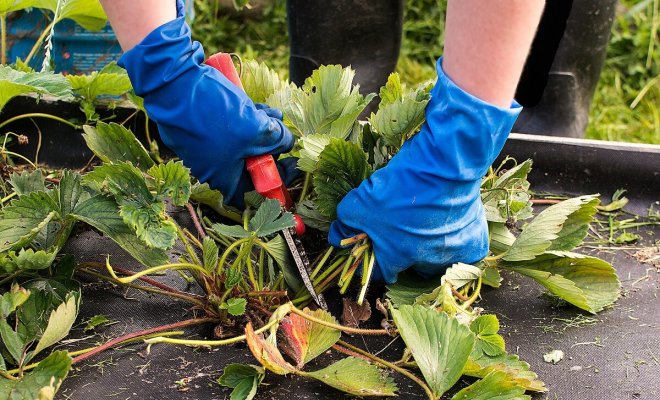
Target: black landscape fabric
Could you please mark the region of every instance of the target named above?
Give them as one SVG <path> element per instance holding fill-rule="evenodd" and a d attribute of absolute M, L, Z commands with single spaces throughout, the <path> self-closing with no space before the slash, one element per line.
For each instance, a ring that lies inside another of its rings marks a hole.
<path fill-rule="evenodd" d="M 623 285 L 623 295 L 613 307 L 595 316 L 561 304 L 545 294 L 545 290 L 531 280 L 505 272 L 503 286 L 498 289 L 485 289 L 479 306 L 498 315 L 508 351 L 524 359 L 548 386 L 548 394 L 534 395 L 535 399 L 581 400 L 586 399 L 660 399 L 660 316 L 658 250 L 660 228 L 644 226 L 635 231 L 643 238 L 632 246 L 595 249 L 586 247 L 579 251 L 603 258 L 615 265 Z M 64 399 L 228 399 L 230 391 L 216 382 L 227 363 L 256 363 L 245 344 L 209 349 L 196 349 L 165 344 L 154 345 L 149 353 L 142 343 L 101 354 L 75 367 L 57 397 Z M 535 158 L 535 173 L 530 178 L 534 190 L 575 195 L 600 192 L 605 202 L 617 188 L 626 188 L 631 202 L 627 208 L 645 216 L 651 206 L 658 210 L 660 154 L 657 148 L 600 146 L 584 142 L 567 142 L 563 139 L 540 139 L 522 135 L 513 137 L 505 150 L 521 161 L 527 158 Z M 82 324 L 74 330 L 67 349 L 85 348 L 124 334 L 193 317 L 193 313 L 182 303 L 132 289 L 120 288 L 90 280 L 85 285 L 79 322 L 100 314 L 117 323 L 84 333 Z M 257 395 L 256 399 L 338 399 L 350 397 L 312 380 L 268 374 Z M 77 232 L 68 243 L 66 252 L 74 254 L 78 261 L 103 261 L 105 254 L 110 254 L 114 265 L 136 270 L 140 266 L 110 241 L 88 230 Z M 403 342 L 387 337 L 344 336 L 346 340 L 390 360 L 398 360 L 403 350 Z M 395 373 L 401 399 L 426 398 L 418 386 Z M 187 291 L 194 291 L 195 287 L 181 287 L 183 280 L 176 272 L 154 278 Z M 212 325 L 188 329 L 187 337 L 208 338 L 212 336 Z M 554 350 L 563 350 L 564 358 L 557 364 L 545 363 L 543 355 Z M 337 353 L 329 353 L 311 364 L 310 370 L 340 358 Z M 382 288 L 374 287 L 370 301 L 382 294 Z M 378 325 L 378 317 L 375 312 L 371 326 Z M 338 295 L 333 302 L 338 305 Z"/>

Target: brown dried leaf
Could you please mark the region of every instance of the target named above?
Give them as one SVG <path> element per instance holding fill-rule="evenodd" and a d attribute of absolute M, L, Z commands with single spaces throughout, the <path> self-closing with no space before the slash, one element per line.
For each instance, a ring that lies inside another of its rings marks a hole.
<path fill-rule="evenodd" d="M 360 322 L 369 320 L 371 316 L 371 307 L 369 303 L 365 302 L 361 305 L 354 301 L 345 297 L 343 300 L 343 310 L 342 317 L 343 325 L 350 327 L 356 328 L 359 326 Z"/>
<path fill-rule="evenodd" d="M 389 319 L 389 314 L 387 305 L 382 302 L 380 298 L 377 298 L 376 301 L 376 308 L 379 312 L 383 314 L 384 318 Z"/>

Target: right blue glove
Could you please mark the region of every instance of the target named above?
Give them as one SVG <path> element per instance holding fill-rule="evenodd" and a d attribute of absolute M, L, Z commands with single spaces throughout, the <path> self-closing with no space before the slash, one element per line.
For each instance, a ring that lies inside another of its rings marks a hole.
<path fill-rule="evenodd" d="M 438 81 L 431 93 L 432 97 L 426 108 L 426 120 L 419 133 L 405 143 L 396 156 L 383 168 L 375 172 L 342 200 L 337 209 L 338 220 L 332 223 L 328 242 L 338 247 L 341 240 L 365 232 L 372 240 L 377 263 L 371 279 L 394 283 L 400 272 L 410 267 L 425 276 L 443 273 L 447 267 L 456 262 L 473 263 L 485 257 L 488 251 L 488 229 L 480 194 L 481 179 L 500 151 L 521 109 L 517 103 L 507 109 L 494 106 L 478 99 L 455 85 L 443 72 L 441 58 L 437 64 Z"/>
<path fill-rule="evenodd" d="M 289 151 L 295 142 L 289 130 L 283 125 L 281 112 L 264 106 L 256 106 L 245 93 L 214 68 L 203 64 L 205 59 L 203 50 L 199 42 L 192 42 L 190 28 L 185 21 L 183 13 L 183 1 L 177 0 L 177 18 L 152 31 L 142 42 L 124 54 L 119 63 L 128 73 L 136 94 L 144 98 L 145 108 L 150 118 L 157 123 L 160 135 L 166 145 L 176 153 L 197 178 L 222 192 L 226 203 L 239 207 L 243 206 L 243 194 L 253 189 L 250 177 L 245 167 L 245 158 L 266 154 L 277 154 Z"/>

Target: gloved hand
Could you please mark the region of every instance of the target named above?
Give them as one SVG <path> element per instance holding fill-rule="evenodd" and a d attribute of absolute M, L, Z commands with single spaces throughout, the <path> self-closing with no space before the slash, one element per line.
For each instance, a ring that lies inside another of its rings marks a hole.
<path fill-rule="evenodd" d="M 517 103 L 507 110 L 482 101 L 460 89 L 443 73 L 441 58 L 437 64 L 438 80 L 431 93 L 432 97 L 426 108 L 426 120 L 419 133 L 405 143 L 401 149 L 385 167 L 377 171 L 343 199 L 337 209 L 338 220 L 333 222 L 330 229 L 329 242 L 338 247 L 342 239 L 364 232 L 372 239 L 377 264 L 371 279 L 394 283 L 400 271 L 411 267 L 423 276 L 439 274 L 455 262 L 474 263 L 486 257 L 489 244 L 485 213 L 480 198 L 480 184 L 483 176 L 500 151 L 521 109 Z"/>
<path fill-rule="evenodd" d="M 276 154 L 289 151 L 294 143 L 293 136 L 283 124 L 281 112 L 264 106 L 256 106 L 243 91 L 234 85 L 214 68 L 203 64 L 205 57 L 201 44 L 191 41 L 191 31 L 184 18 L 184 5 L 181 0 L 177 0 L 177 18 L 152 31 L 142 42 L 124 54 L 118 64 L 127 70 L 136 94 L 144 98 L 145 108 L 150 118 L 157 123 L 160 135 L 166 145 L 176 153 L 197 178 L 222 192 L 227 203 L 241 208 L 244 193 L 253 189 L 244 161 L 248 157 L 266 154 Z"/>

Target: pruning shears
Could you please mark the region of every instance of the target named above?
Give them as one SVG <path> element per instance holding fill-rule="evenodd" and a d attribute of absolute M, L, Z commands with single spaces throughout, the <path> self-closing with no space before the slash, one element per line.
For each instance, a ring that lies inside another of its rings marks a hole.
<path fill-rule="evenodd" d="M 267 154 L 246 158 L 246 166 L 256 191 L 265 198 L 278 200 L 285 211 L 290 210 L 293 206 L 293 201 L 280 175 L 272 155 Z M 322 294 L 316 292 L 310 277 L 310 263 L 299 237 L 304 234 L 305 226 L 300 216 L 294 213 L 295 226 L 282 230 L 283 235 L 306 288 L 317 305 L 323 309 L 327 309 L 327 305 Z M 217 53 L 208 58 L 205 63 L 219 71 L 231 82 L 243 90 L 242 82 L 233 62 L 231 54 L 227 53 Z"/>

